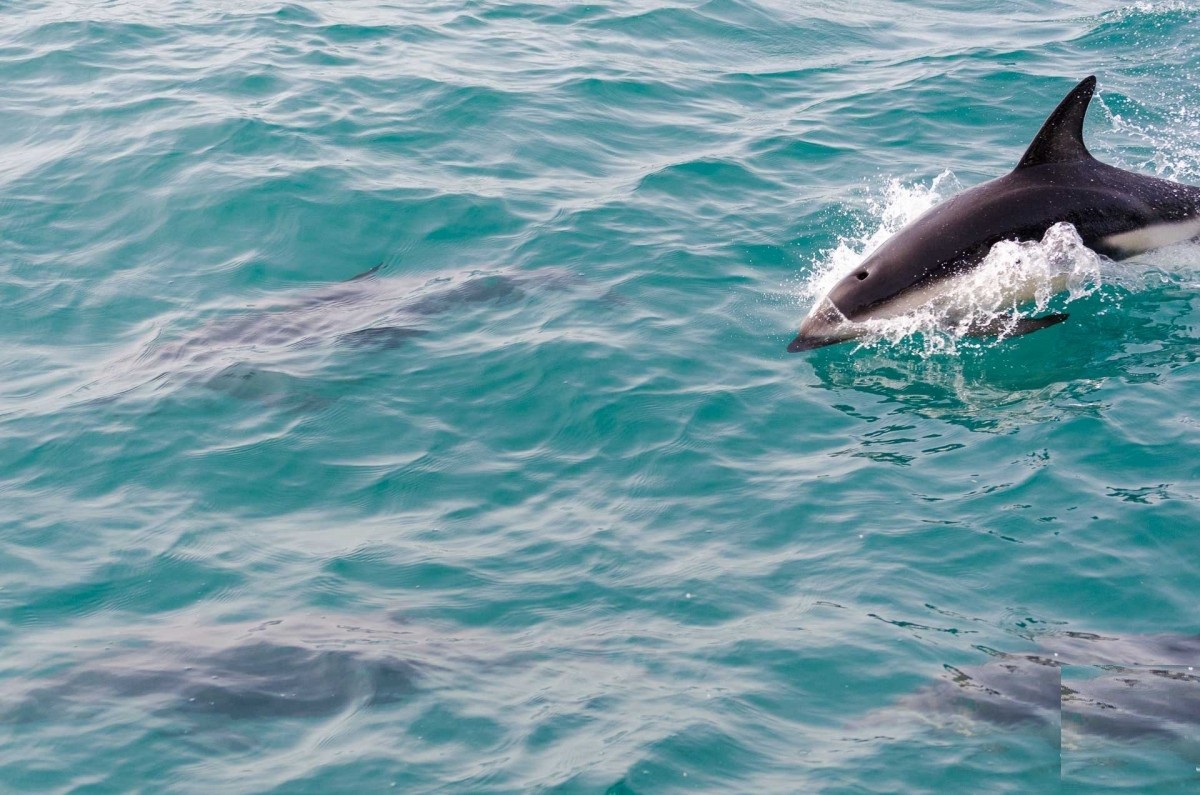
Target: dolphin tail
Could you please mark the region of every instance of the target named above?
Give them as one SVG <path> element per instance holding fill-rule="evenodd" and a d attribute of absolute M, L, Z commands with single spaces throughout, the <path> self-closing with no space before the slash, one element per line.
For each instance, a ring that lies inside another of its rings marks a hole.
<path fill-rule="evenodd" d="M 974 337 L 1000 337 L 1009 338 L 1021 336 L 1061 323 L 1067 319 L 1068 315 L 1064 313 L 1054 313 L 1038 317 L 1016 317 L 1011 314 L 1002 314 L 987 322 L 972 324 L 965 332 L 965 336 Z"/>

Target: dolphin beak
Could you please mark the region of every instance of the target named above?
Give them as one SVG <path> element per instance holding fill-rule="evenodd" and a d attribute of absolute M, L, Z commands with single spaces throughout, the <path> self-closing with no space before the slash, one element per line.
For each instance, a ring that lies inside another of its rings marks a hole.
<path fill-rule="evenodd" d="M 787 347 L 788 352 L 798 352 L 810 350 L 850 340 L 857 336 L 847 328 L 849 322 L 826 297 L 817 305 L 801 324 L 798 335 Z"/>

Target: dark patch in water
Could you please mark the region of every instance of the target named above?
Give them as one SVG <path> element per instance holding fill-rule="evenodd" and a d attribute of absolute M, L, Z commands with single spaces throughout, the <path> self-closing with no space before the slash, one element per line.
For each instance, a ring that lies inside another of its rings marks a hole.
<path fill-rule="evenodd" d="M 352 348 L 370 348 L 386 350 L 398 348 L 405 344 L 412 338 L 427 335 L 427 331 L 413 328 L 384 326 L 378 327 L 366 328 L 340 335 L 338 341 Z"/>
<path fill-rule="evenodd" d="M 220 626 L 183 632 L 198 636 L 195 644 L 172 639 L 157 642 L 141 637 L 136 647 L 107 650 L 93 659 L 86 659 L 48 680 L 42 679 L 21 698 L 0 706 L 0 718 L 18 722 L 53 718 L 74 705 L 106 705 L 116 701 L 134 701 L 155 711 L 218 716 L 230 719 L 311 718 L 327 717 L 351 709 L 398 703 L 415 692 L 420 673 L 418 664 L 395 653 L 411 641 L 401 627 L 368 628 L 302 620 L 266 622 L 229 638 L 230 627 Z M 224 635 L 229 645 L 209 645 Z"/>
<path fill-rule="evenodd" d="M 993 659 L 983 665 L 958 668 L 947 666 L 945 678 L 900 701 L 899 707 L 925 716 L 958 716 L 1000 727 L 1037 726 L 1114 739 L 1168 739 L 1196 745 L 1200 740 L 1200 636 L 1170 635 L 1119 638 L 1079 633 L 1068 633 L 1043 639 L 1044 649 L 1037 653 L 1013 654 L 979 648 Z"/>
<path fill-rule="evenodd" d="M 401 348 L 417 338 L 437 332 L 427 327 L 431 317 L 475 306 L 500 305 L 520 301 L 528 284 L 550 291 L 571 289 L 579 280 L 568 272 L 552 269 L 522 273 L 473 274 L 416 285 L 410 280 L 377 278 L 378 266 L 347 281 L 279 295 L 218 318 L 178 338 L 154 341 L 124 366 L 103 366 L 99 380 L 85 387 L 90 400 L 105 400 L 105 390 L 122 395 L 152 383 L 157 390 L 175 383 L 197 383 L 239 398 L 303 408 L 324 406 L 334 399 L 320 395 L 324 379 L 316 378 L 320 362 L 295 353 L 337 345 L 349 350 L 386 351 Z"/>
<path fill-rule="evenodd" d="M 501 299 L 514 300 L 525 294 L 519 287 L 519 280 L 512 276 L 500 275 L 476 276 L 455 287 L 434 293 L 417 300 L 405 307 L 406 311 L 420 315 L 439 314 L 464 305 L 496 301 Z"/>

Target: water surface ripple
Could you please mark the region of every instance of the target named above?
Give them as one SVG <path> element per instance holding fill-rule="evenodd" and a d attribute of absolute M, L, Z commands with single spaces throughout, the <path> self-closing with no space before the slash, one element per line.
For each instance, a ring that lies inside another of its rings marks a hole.
<path fill-rule="evenodd" d="M 1148 659 L 1198 634 L 1200 251 L 1187 245 L 1102 272 L 1072 303 L 1069 323 L 1006 344 L 940 349 L 914 337 L 786 355 L 813 283 L 932 190 L 973 185 L 1009 170 L 1049 110 L 1081 76 L 1098 73 L 1101 89 L 1086 130 L 1092 151 L 1113 164 L 1200 184 L 1200 9 L 1193 2 L 878 0 L 865 4 L 732 0 L 557 2 L 56 2 L 13 0 L 0 9 L 0 335 L 5 373 L 0 396 L 0 789 L 15 792 L 1039 792 L 1062 782 L 1073 791 L 1188 791 L 1200 784 L 1200 728 L 1169 707 L 1193 691 L 1184 659 Z M 1139 689 L 1110 732 L 1078 697 L 1057 724 L 1028 691 L 1050 671 L 1079 694 L 1104 693 L 1115 674 L 1088 664 L 1125 666 Z M 1065 643 L 1077 654 L 1066 667 L 1042 665 Z M 1170 681 L 1136 666 L 1172 663 Z"/>

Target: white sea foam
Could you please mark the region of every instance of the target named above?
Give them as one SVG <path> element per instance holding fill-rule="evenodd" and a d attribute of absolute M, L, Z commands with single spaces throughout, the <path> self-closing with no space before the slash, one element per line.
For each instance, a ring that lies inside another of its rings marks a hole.
<path fill-rule="evenodd" d="M 868 223 L 855 235 L 841 239 L 836 247 L 822 256 L 813 274 L 800 285 L 800 298 L 810 306 L 826 294 L 838 281 L 857 267 L 865 257 L 902 228 L 941 201 L 963 189 L 956 178 L 948 169 L 936 177 L 930 185 L 907 185 L 895 178 L 887 184 L 882 197 L 872 197 L 868 203 L 868 210 L 874 221 Z"/>

